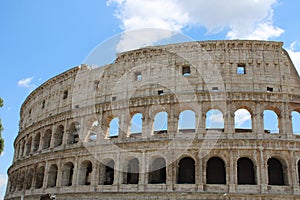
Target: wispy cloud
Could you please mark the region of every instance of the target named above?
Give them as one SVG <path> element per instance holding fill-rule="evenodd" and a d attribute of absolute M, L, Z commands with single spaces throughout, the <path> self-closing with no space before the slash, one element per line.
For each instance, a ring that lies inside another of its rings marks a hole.
<path fill-rule="evenodd" d="M 19 87 L 23 87 L 32 89 L 33 88 L 36 86 L 32 83 L 32 81 L 34 77 L 27 77 L 29 78 L 24 78 L 18 81 L 18 83 L 17 83 Z"/>
<path fill-rule="evenodd" d="M 227 37 L 231 39 L 267 39 L 280 36 L 285 31 L 273 24 L 273 7 L 277 2 L 277 0 L 245 0 L 241 1 L 231 0 L 196 0 L 198 1 L 190 0 L 181 1 L 179 0 L 145 0 L 141 1 L 135 0 L 107 0 L 107 5 L 116 6 L 115 16 L 121 21 L 121 27 L 125 32 L 138 29 L 149 28 L 161 29 L 168 30 L 172 32 L 182 32 L 185 28 L 196 27 L 203 27 L 210 33 L 216 33 L 227 30 Z M 123 37 L 120 43 L 125 42 L 119 49 L 120 50 L 130 44 L 139 42 L 140 37 Z M 164 39 L 171 36 L 167 35 L 159 33 L 155 36 L 150 37 L 146 44 Z M 140 45 L 145 44 L 143 41 Z M 154 31 L 153 35 L 157 33 Z"/>
<path fill-rule="evenodd" d="M 296 49 L 297 41 L 294 41 L 287 50 L 287 51 L 289 54 L 298 72 L 299 75 L 300 73 L 300 52 L 298 51 L 296 51 Z"/>
<path fill-rule="evenodd" d="M 251 119 L 251 115 L 248 110 L 244 109 L 239 109 L 239 110 L 235 112 L 235 127 L 239 128 L 243 127 L 243 126 L 245 123 L 250 121 Z"/>
<path fill-rule="evenodd" d="M 0 174 L 0 187 L 2 187 L 6 185 L 7 179 L 6 175 L 2 174 Z"/>

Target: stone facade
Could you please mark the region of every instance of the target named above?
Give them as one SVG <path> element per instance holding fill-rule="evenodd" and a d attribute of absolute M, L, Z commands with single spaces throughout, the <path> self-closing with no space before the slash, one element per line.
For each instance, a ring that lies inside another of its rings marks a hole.
<path fill-rule="evenodd" d="M 20 116 L 20 130 L 14 144 L 15 151 L 13 164 L 8 171 L 9 180 L 5 199 L 37 199 L 46 194 L 53 194 L 59 199 L 175 199 L 300 199 L 300 179 L 300 138 L 293 133 L 292 111 L 300 112 L 300 80 L 296 70 L 281 42 L 232 40 L 234 41 L 216 41 L 194 42 L 144 48 L 118 54 L 114 63 L 98 68 L 81 65 L 52 78 L 40 86 L 29 95 L 21 107 Z M 241 109 L 247 110 L 250 116 L 251 124 L 248 128 L 235 127 L 235 112 Z M 266 130 L 264 123 L 264 110 L 271 110 L 277 117 L 278 131 Z M 213 127 L 213 121 L 208 122 L 208 113 L 213 110 L 218 113 L 220 125 Z M 181 127 L 181 121 L 194 122 L 188 127 Z M 184 111 L 193 114 L 185 118 Z M 162 122 L 162 126 L 157 128 L 157 124 Z M 164 117 L 158 119 L 159 114 Z"/>

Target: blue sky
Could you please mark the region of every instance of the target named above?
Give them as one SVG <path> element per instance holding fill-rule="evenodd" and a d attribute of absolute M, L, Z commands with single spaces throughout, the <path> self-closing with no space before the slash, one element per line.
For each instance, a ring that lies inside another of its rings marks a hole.
<path fill-rule="evenodd" d="M 11 165 L 13 156 L 13 142 L 18 132 L 19 110 L 22 103 L 30 91 L 50 78 L 68 69 L 84 62 L 89 54 L 97 45 L 106 40 L 125 31 L 143 28 L 153 28 L 166 29 L 178 32 L 195 40 L 208 40 L 237 38 L 242 39 L 263 39 L 283 41 L 285 47 L 289 52 L 298 69 L 300 69 L 300 37 L 299 14 L 300 4 L 299 0 L 215 0 L 208 1 L 202 0 L 189 0 L 183 1 L 177 0 L 153 1 L 121 0 L 112 0 L 106 1 L 92 0 L 0 0 L 0 31 L 1 84 L 0 95 L 4 100 L 5 106 L 0 109 L 0 116 L 5 129 L 2 134 L 5 140 L 5 152 L 0 157 L 0 199 L 2 199 L 5 191 L 6 175 L 7 168 Z M 118 46 L 118 51 L 156 43 L 160 39 L 167 39 L 168 35 L 158 35 L 140 43 L 130 43 L 132 47 L 125 42 Z"/>

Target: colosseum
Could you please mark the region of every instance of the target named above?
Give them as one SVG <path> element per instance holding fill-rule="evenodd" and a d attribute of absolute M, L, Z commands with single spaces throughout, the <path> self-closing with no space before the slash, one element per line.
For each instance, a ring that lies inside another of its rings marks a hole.
<path fill-rule="evenodd" d="M 135 199 L 162 200 L 210 199 L 300 199 L 300 135 L 295 134 L 294 123 L 298 123 L 293 114 L 300 114 L 300 81 L 299 76 L 282 42 L 237 40 L 191 42 L 150 47 L 119 53 L 113 63 L 99 67 L 94 67 L 83 64 L 58 75 L 43 83 L 27 97 L 20 110 L 19 132 L 14 143 L 15 152 L 12 166 L 8 170 L 8 183 L 5 200 L 26 199 L 30 200 L 47 199 L 45 195 L 65 200 L 97 199 L 106 200 L 121 199 L 128 200 Z M 244 116 L 249 124 L 243 125 L 238 123 Z M 268 129 L 268 123 L 276 127 Z"/>

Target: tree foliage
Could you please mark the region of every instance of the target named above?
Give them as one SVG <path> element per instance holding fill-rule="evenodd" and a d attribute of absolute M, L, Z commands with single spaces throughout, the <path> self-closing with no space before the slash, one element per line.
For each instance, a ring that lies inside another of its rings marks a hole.
<path fill-rule="evenodd" d="M 4 149 L 4 141 L 2 137 L 2 134 L 1 134 L 3 130 L 3 125 L 2 127 L 1 118 L 0 121 L 0 156 Z M 3 101 L 0 97 L 0 107 L 3 107 Z"/>

